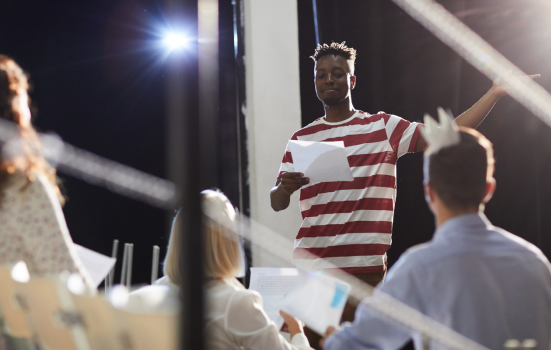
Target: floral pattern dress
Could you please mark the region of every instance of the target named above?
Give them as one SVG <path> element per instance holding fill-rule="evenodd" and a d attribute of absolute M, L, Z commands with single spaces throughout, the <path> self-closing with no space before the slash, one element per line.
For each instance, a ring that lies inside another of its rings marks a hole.
<path fill-rule="evenodd" d="M 89 285 L 91 280 L 75 250 L 65 220 L 60 203 L 49 181 L 42 174 L 36 174 L 36 180 L 31 182 L 24 176 L 19 173 L 11 176 L 0 200 L 0 264 L 14 264 L 19 261 L 25 261 L 31 275 L 41 276 L 56 274 L 66 270 L 70 272 L 80 272 Z"/>

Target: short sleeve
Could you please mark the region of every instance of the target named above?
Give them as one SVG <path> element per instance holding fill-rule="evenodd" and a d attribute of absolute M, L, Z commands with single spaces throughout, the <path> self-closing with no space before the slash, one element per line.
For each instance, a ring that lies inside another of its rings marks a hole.
<path fill-rule="evenodd" d="M 418 123 L 408 121 L 400 117 L 393 115 L 386 115 L 389 117 L 385 118 L 385 127 L 388 139 L 392 148 L 397 155 L 397 157 L 401 157 L 403 154 L 414 152 L 420 132 Z"/>
<path fill-rule="evenodd" d="M 311 349 L 305 337 L 295 336 L 291 344 L 279 333 L 275 323 L 269 319 L 263 308 L 262 299 L 258 293 L 251 291 L 242 291 L 234 294 L 229 303 L 225 320 L 225 328 L 229 333 L 233 334 L 233 338 L 237 340 L 239 345 L 247 349 L 280 350 L 307 350 Z"/>
<path fill-rule="evenodd" d="M 283 173 L 288 172 L 295 172 L 294 167 L 293 160 L 289 144 L 288 142 L 285 151 L 280 168 L 279 169 L 278 176 L 281 176 Z M 294 134 L 291 140 L 297 140 L 296 136 Z"/>

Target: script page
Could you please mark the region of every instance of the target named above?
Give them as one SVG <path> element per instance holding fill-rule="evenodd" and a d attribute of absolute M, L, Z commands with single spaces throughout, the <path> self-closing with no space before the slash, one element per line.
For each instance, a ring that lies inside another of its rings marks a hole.
<path fill-rule="evenodd" d="M 327 142 L 320 142 L 300 141 L 290 140 L 289 144 L 293 160 L 293 164 L 296 172 L 304 173 L 305 177 L 310 178 L 310 183 L 341 181 L 353 181 L 353 176 L 349 164 L 343 141 Z"/>
<path fill-rule="evenodd" d="M 303 278 L 295 268 L 253 268 L 251 270 L 250 289 L 259 292 L 263 299 L 264 309 L 269 318 L 274 321 L 279 330 L 283 324 L 283 319 L 280 315 L 281 305 L 289 293 L 297 288 L 302 283 Z"/>

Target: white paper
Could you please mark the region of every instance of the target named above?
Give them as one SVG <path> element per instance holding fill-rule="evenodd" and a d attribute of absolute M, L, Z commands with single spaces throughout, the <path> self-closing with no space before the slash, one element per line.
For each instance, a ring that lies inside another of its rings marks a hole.
<path fill-rule="evenodd" d="M 97 288 L 105 278 L 114 265 L 116 261 L 116 259 L 104 255 L 91 250 L 80 245 L 74 244 L 75 249 L 81 261 L 91 277 Z"/>
<path fill-rule="evenodd" d="M 330 276 L 320 274 L 309 276 L 305 283 L 290 293 L 280 305 L 283 311 L 303 321 L 307 326 L 321 335 L 324 335 L 329 326 L 337 327 L 339 325 L 343 310 L 347 300 L 350 289 L 350 284 Z"/>
<path fill-rule="evenodd" d="M 263 300 L 264 309 L 269 318 L 276 323 L 278 329 L 281 329 L 284 322 L 283 319 L 279 313 L 282 301 L 303 282 L 303 278 L 295 268 L 253 268 L 251 270 L 250 284 L 249 289 L 259 292 Z"/>
<path fill-rule="evenodd" d="M 343 141 L 327 142 L 320 142 L 300 141 L 290 140 L 289 143 L 292 155 L 295 172 L 300 172 L 310 179 L 310 183 L 341 181 L 353 181 L 353 178 L 348 161 Z"/>

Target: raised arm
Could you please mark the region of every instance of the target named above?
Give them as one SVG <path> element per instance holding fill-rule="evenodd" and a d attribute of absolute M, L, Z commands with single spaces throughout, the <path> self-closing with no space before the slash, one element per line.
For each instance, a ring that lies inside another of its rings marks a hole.
<path fill-rule="evenodd" d="M 289 205 L 291 196 L 295 191 L 299 189 L 303 186 L 309 183 L 309 178 L 305 177 L 304 178 L 304 174 L 295 172 L 286 172 L 278 177 L 275 186 L 271 189 L 270 193 L 271 207 L 276 211 L 280 211 L 286 209 Z"/>
<path fill-rule="evenodd" d="M 455 119 L 457 124 L 458 125 L 473 128 L 477 128 L 485 118 L 499 99 L 502 97 L 507 95 L 507 91 L 501 85 L 501 78 L 494 80 L 493 84 L 489 91 L 478 101 L 470 108 Z M 422 151 L 426 149 L 427 145 L 423 137 L 420 135 L 416 144 L 416 151 Z M 525 76 L 526 79 L 535 79 L 541 76 L 539 74 Z"/>

